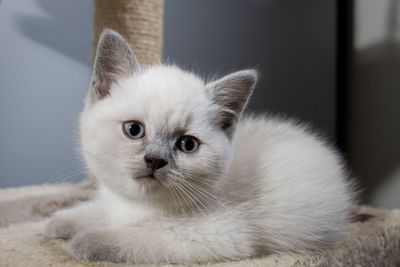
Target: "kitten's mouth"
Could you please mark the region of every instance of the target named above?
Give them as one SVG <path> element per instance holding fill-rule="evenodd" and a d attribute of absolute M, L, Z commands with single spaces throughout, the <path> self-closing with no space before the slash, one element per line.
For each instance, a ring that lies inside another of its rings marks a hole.
<path fill-rule="evenodd" d="M 141 180 L 149 180 L 157 182 L 161 185 L 161 183 L 154 175 L 154 173 L 149 173 L 149 174 L 138 176 L 137 175 L 136 179 Z"/>
<path fill-rule="evenodd" d="M 156 179 L 154 176 L 154 174 L 146 174 L 146 175 L 135 177 L 138 179 Z"/>

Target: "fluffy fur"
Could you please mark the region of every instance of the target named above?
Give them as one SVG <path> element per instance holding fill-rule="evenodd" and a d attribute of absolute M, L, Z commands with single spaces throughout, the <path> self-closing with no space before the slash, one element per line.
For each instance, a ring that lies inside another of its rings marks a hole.
<path fill-rule="evenodd" d="M 106 30 L 100 38 L 91 85 L 81 117 L 81 135 L 82 151 L 89 170 L 98 180 L 98 192 L 92 200 L 70 209 L 57 212 L 45 230 L 47 237 L 70 239 L 70 252 L 76 259 L 102 260 L 139 263 L 188 263 L 239 259 L 266 253 L 320 249 L 335 244 L 348 220 L 353 195 L 339 156 L 320 138 L 298 123 L 274 118 L 241 116 L 256 83 L 257 73 L 253 70 L 240 71 L 209 83 L 174 66 L 159 65 L 141 68 L 127 42 L 115 32 Z M 145 126 L 145 136 L 139 139 L 131 139 L 124 132 L 123 123 L 132 120 L 139 121 Z M 195 136 L 199 141 L 199 148 L 194 153 L 185 153 L 176 148 L 176 142 L 184 135 Z M 169 163 L 158 169 L 151 169 L 144 158 L 149 155 L 161 158 Z"/>

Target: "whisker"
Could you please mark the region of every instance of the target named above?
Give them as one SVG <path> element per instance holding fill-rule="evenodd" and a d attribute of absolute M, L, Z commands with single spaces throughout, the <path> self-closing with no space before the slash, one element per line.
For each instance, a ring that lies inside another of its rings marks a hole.
<path fill-rule="evenodd" d="M 215 198 L 216 199 L 222 200 L 226 202 L 230 202 L 230 201 L 221 197 L 215 195 L 206 190 L 204 190 L 204 189 L 200 187 L 196 187 L 196 189 L 200 190 L 211 197 Z M 186 175 L 186 178 L 191 179 L 197 181 L 196 177 L 190 175 Z M 191 183 L 192 186 L 195 186 L 193 185 L 195 184 Z M 188 180 L 187 182 L 189 182 Z"/>
<path fill-rule="evenodd" d="M 174 194 L 175 196 L 173 189 L 174 191 L 173 187 L 168 187 L 169 191 L 170 191 L 174 201 L 174 205 L 176 210 L 177 215 L 178 213 L 177 203 Z"/>
<path fill-rule="evenodd" d="M 86 174 L 86 171 L 84 170 L 75 170 L 77 171 L 70 172 L 54 178 L 48 181 L 47 182 L 47 183 L 52 184 L 60 181 L 64 181 L 75 176 L 81 175 L 82 174 Z"/>
<path fill-rule="evenodd" d="M 192 205 L 191 204 L 191 203 L 195 204 L 198 209 L 200 209 L 198 205 L 193 200 L 187 192 L 180 184 L 176 184 L 179 189 L 184 195 L 185 196 L 186 196 L 185 200 L 188 205 L 189 207 L 190 205 L 190 209 L 192 213 L 193 216 L 194 214 L 194 209 Z M 189 202 L 188 200 L 187 198 L 189 198 Z"/>
<path fill-rule="evenodd" d="M 186 211 L 183 204 L 181 200 L 181 196 L 183 201 L 183 197 L 180 191 L 177 187 L 178 185 L 174 183 L 174 184 L 176 191 L 176 195 L 180 204 L 180 205 L 182 209 L 183 214 L 186 214 Z"/>
<path fill-rule="evenodd" d="M 60 173 L 75 165 L 78 165 L 75 163 L 72 163 L 68 164 L 69 165 L 63 167 L 55 172 L 53 175 L 49 176 L 49 178 L 47 179 L 51 180 L 55 177 L 57 177 L 61 174 Z"/>
<path fill-rule="evenodd" d="M 195 191 L 198 195 L 198 197 L 201 197 L 208 205 L 214 207 L 212 208 L 216 208 L 216 206 L 214 202 L 212 201 L 213 200 L 218 203 L 220 202 L 217 200 L 212 196 L 211 196 L 212 200 L 210 200 L 209 197 L 208 197 L 197 188 L 193 186 L 193 185 L 186 181 L 181 181 L 183 182 L 190 188 Z"/>
<path fill-rule="evenodd" d="M 197 205 L 197 201 L 208 213 L 209 215 L 210 213 L 210 212 L 206 206 L 206 205 L 202 204 L 204 203 L 198 199 L 193 192 L 190 191 L 190 187 L 189 187 L 184 183 L 182 183 L 182 186 L 185 186 L 186 188 L 187 193 L 191 195 L 194 199 L 194 202 L 198 208 L 200 212 L 202 212 L 203 215 L 205 215 L 203 211 L 200 206 Z"/>

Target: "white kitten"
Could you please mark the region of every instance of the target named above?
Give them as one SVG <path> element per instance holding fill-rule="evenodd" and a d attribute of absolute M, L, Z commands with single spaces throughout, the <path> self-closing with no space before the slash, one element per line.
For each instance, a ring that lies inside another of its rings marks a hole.
<path fill-rule="evenodd" d="M 240 71 L 208 84 L 198 77 L 173 66 L 159 65 L 141 69 L 129 45 L 119 34 L 106 29 L 100 38 L 91 85 L 81 117 L 81 133 L 82 151 L 89 170 L 98 180 L 98 192 L 94 199 L 73 208 L 55 213 L 44 233 L 51 238 L 71 238 L 70 251 L 75 258 L 81 259 L 144 263 L 190 263 L 239 259 L 265 253 L 324 248 L 333 244 L 341 236 L 341 231 L 348 221 L 353 194 L 339 156 L 322 140 L 297 123 L 261 117 L 241 117 L 256 82 L 257 74 L 254 70 Z"/>

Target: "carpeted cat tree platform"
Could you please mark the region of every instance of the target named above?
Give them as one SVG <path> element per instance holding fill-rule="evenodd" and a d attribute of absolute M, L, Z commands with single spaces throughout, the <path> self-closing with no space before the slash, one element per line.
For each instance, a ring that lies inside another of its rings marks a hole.
<path fill-rule="evenodd" d="M 48 240 L 42 236 L 43 229 L 50 214 L 59 209 L 70 206 L 79 201 L 84 201 L 90 197 L 92 186 L 88 180 L 82 183 L 29 186 L 18 188 L 0 189 L 0 266 L 114 266 L 131 266 L 131 265 L 102 262 L 77 261 L 71 258 L 66 251 L 67 242 L 60 240 Z M 346 231 L 346 238 L 334 248 L 319 253 L 293 254 L 274 254 L 261 257 L 232 262 L 210 263 L 207 266 L 314 266 L 400 266 L 400 210 L 386 210 L 367 207 L 357 207 L 358 220 L 350 225 Z"/>
<path fill-rule="evenodd" d="M 71 258 L 65 250 L 67 242 L 60 240 L 47 240 L 42 235 L 43 229 L 47 221 L 47 217 L 57 210 L 88 199 L 94 185 L 93 180 L 84 182 L 22 187 L 18 188 L 0 189 L 0 266 L 131 266 L 124 264 L 116 264 L 105 262 L 99 262 L 77 261 Z M 385 210 L 366 207 L 357 207 L 358 220 L 351 224 L 346 231 L 346 238 L 334 248 L 319 253 L 266 255 L 262 257 L 233 262 L 211 263 L 206 265 L 213 266 L 400 266 L 400 210 Z M 162 43 L 162 24 L 163 0 L 95 0 L 93 48 L 97 45 L 98 36 L 104 27 L 112 28 L 118 31 L 130 42 L 142 64 L 149 64 L 160 60 Z"/>

